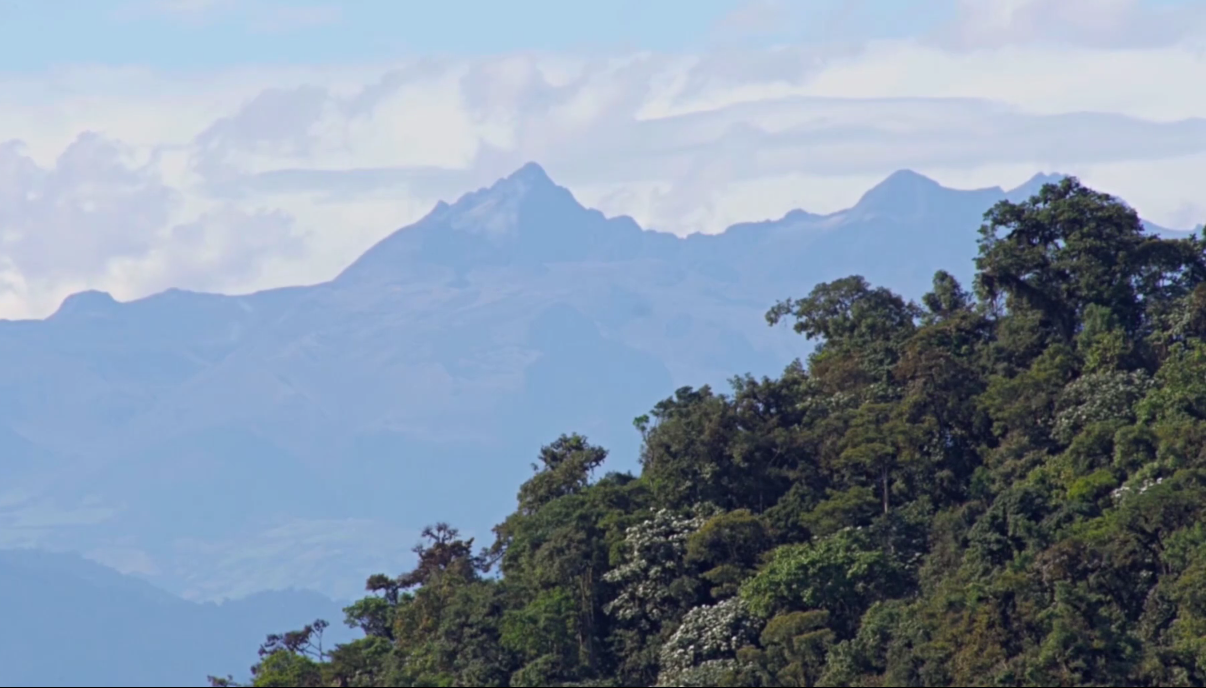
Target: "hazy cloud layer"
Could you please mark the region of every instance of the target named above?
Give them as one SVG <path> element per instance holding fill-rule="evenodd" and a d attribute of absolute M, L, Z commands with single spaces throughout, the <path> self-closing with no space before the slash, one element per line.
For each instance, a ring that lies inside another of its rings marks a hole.
<path fill-rule="evenodd" d="M 965 48 L 990 48 L 1019 43 L 1072 44 L 1104 48 L 1145 48 L 1167 46 L 1188 38 L 1201 38 L 1206 27 L 1206 5 L 1196 2 L 1169 4 L 1139 0 L 958 0 L 958 19 L 940 36 L 952 45 Z"/>
<path fill-rule="evenodd" d="M 1077 174 L 1089 184 L 1125 197 L 1156 223 L 1187 227 L 1206 219 L 1198 180 L 1206 155 L 1206 95 L 1206 56 L 1192 41 L 1198 9 L 1155 10 L 1122 0 L 1092 3 L 1096 12 L 1073 11 L 1088 0 L 967 2 L 957 22 L 919 39 L 753 49 L 719 48 L 696 55 L 627 54 L 608 57 L 520 54 L 470 60 L 443 58 L 337 68 L 252 68 L 200 75 L 81 67 L 25 77 L 0 76 L 0 198 L 0 317 L 44 316 L 72 291 L 97 287 L 128 299 L 170 286 L 230 291 L 328 279 L 375 240 L 424 214 L 437 200 L 454 198 L 535 159 L 586 203 L 670 232 L 716 231 L 733 222 L 778 215 L 793 207 L 825 212 L 845 207 L 889 172 L 908 166 L 956 188 L 1016 184 L 1040 170 Z M 732 19 L 744 31 L 758 30 L 783 10 L 765 2 Z"/>

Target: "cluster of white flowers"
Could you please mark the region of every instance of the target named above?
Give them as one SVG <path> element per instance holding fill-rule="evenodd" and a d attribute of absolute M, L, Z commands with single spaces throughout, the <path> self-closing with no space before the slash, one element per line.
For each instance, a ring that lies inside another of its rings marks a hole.
<path fill-rule="evenodd" d="M 1111 496 L 1115 502 L 1119 502 L 1132 494 L 1142 494 L 1155 485 L 1161 484 L 1165 478 L 1159 477 L 1154 480 L 1147 478 L 1137 489 L 1128 485 L 1124 485 L 1112 491 Z"/>
<path fill-rule="evenodd" d="M 819 390 L 815 390 L 805 396 L 795 405 L 796 411 L 815 417 L 822 417 L 834 414 L 844 410 L 856 408 L 865 401 L 864 394 L 839 391 L 828 394 L 823 393 Z"/>
<path fill-rule="evenodd" d="M 605 606 L 604 611 L 626 620 L 643 618 L 652 621 L 660 621 L 667 611 L 664 602 L 668 596 L 668 584 L 676 578 L 682 567 L 688 537 L 701 528 L 711 514 L 699 509 L 690 516 L 681 516 L 665 509 L 655 512 L 652 518 L 626 530 L 625 545 L 628 550 L 625 563 L 606 573 L 604 580 L 623 586 L 617 598 Z"/>
<path fill-rule="evenodd" d="M 759 629 L 745 602 L 739 598 L 730 598 L 715 605 L 695 607 L 689 611 L 676 631 L 660 650 L 659 657 L 661 671 L 657 686 L 698 685 L 720 685 L 716 684 L 682 683 L 682 676 L 709 664 L 732 659 L 738 649 L 752 643 L 757 636 Z"/>
<path fill-rule="evenodd" d="M 1126 372 L 1122 371 L 1111 371 L 1085 375 L 1070 383 L 1062 393 L 1054 426 L 1055 437 L 1064 442 L 1070 441 L 1080 430 L 1093 423 L 1115 419 L 1132 419 L 1134 404 L 1145 395 L 1153 385 L 1153 381 L 1145 371 Z"/>
<path fill-rule="evenodd" d="M 1196 310 L 1193 306 L 1193 299 L 1183 297 L 1177 304 L 1176 308 L 1166 316 L 1168 324 L 1168 340 L 1175 341 L 1192 340 L 1193 336 Z"/>

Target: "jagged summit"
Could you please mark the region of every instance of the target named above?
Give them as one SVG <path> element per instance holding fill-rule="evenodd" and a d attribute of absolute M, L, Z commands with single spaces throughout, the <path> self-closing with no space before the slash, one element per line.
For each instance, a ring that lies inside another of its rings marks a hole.
<path fill-rule="evenodd" d="M 437 221 L 445 221 L 452 217 L 469 213 L 483 206 L 515 205 L 533 197 L 547 199 L 556 197 L 573 199 L 572 195 L 567 189 L 556 184 L 539 164 L 533 162 L 529 162 L 508 175 L 500 178 L 488 185 L 465 193 L 452 202 L 439 199 L 428 214 L 411 226 L 417 227 Z"/>
<path fill-rule="evenodd" d="M 636 253 L 640 239 L 640 228 L 629 218 L 607 219 L 601 212 L 583 207 L 567 188 L 557 185 L 540 165 L 531 161 L 490 186 L 465 194 L 451 204 L 440 202 L 425 218 L 386 237 L 345 270 L 336 280 L 398 278 L 405 270 L 425 267 L 452 268 L 458 275 L 482 267 L 533 266 L 565 260 L 581 260 Z"/>
<path fill-rule="evenodd" d="M 530 161 L 511 174 L 482 189 L 464 195 L 440 213 L 440 221 L 455 232 L 482 237 L 495 242 L 513 240 L 522 235 L 575 232 L 580 226 L 584 215 L 596 212 L 587 209 L 579 203 L 568 189 L 556 184 L 540 165 Z"/>
<path fill-rule="evenodd" d="M 626 259 L 636 255 L 661 256 L 678 251 L 674 238 L 643 231 L 630 217 L 606 218 L 601 212 L 584 207 L 567 188 L 558 185 L 538 162 L 528 162 L 504 177 L 459 197 L 453 203 L 439 202 L 427 216 L 385 238 L 346 269 L 336 280 L 418 279 L 418 274 L 450 269 L 460 278 L 479 268 L 510 267 L 538 268 L 555 262 Z M 823 216 L 796 209 L 776 220 L 735 224 L 717 235 L 750 247 L 772 236 L 778 241 L 811 241 L 824 232 L 852 224 L 876 223 L 877 227 L 897 226 L 930 217 L 923 227 L 934 227 L 935 216 L 980 218 L 983 212 L 1002 199 L 1023 200 L 1037 192 L 1046 183 L 1057 182 L 1066 175 L 1041 172 L 1009 193 L 999 187 L 975 189 L 951 189 L 914 170 L 902 169 L 892 173 L 862 195 L 852 208 Z"/>
<path fill-rule="evenodd" d="M 502 199 L 518 201 L 532 195 L 547 197 L 551 195 L 566 195 L 572 197 L 568 190 L 556 184 L 538 163 L 528 162 L 512 173 L 495 181 L 491 185 L 464 194 L 450 205 L 440 200 L 433 212 L 448 209 L 463 211 L 483 203 L 496 202 Z"/>

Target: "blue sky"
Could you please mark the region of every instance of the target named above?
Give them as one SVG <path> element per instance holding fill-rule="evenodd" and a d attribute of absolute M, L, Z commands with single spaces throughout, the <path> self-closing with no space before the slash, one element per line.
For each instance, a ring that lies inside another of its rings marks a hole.
<path fill-rule="evenodd" d="M 955 18 L 959 0 L 506 0 L 353 0 L 342 2 L 315 0 L 0 0 L 0 72 L 36 71 L 66 64 L 152 65 L 161 69 L 206 69 L 248 64 L 325 64 L 380 60 L 410 54 L 478 55 L 523 50 L 554 51 L 625 48 L 676 52 L 717 45 L 897 37 L 921 34 Z M 1186 5 L 1203 0 L 1139 0 L 1145 6 Z M 732 20 L 741 14 L 762 18 L 753 25 Z"/>
<path fill-rule="evenodd" d="M 28 71 L 69 63 L 150 64 L 163 69 L 202 69 L 250 63 L 322 63 L 363 61 L 419 53 L 485 54 L 522 50 L 552 51 L 627 48 L 680 51 L 720 42 L 785 41 L 856 34 L 862 37 L 913 34 L 949 14 L 954 0 L 920 3 L 909 0 L 812 0 L 780 3 L 777 13 L 758 12 L 758 4 L 733 0 L 477 0 L 357 0 L 352 2 L 181 0 L 0 0 L 0 71 Z M 726 20 L 741 10 L 764 18 L 760 26 Z"/>

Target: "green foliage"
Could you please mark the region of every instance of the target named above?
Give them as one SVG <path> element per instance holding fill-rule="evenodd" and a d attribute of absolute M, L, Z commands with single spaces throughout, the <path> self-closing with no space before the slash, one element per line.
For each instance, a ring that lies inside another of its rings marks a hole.
<path fill-rule="evenodd" d="M 322 668 L 319 663 L 307 656 L 280 650 L 263 657 L 259 665 L 252 686 L 261 687 L 277 687 L 281 688 L 296 687 L 312 688 L 322 685 Z"/>
<path fill-rule="evenodd" d="M 743 584 L 740 594 L 755 614 L 766 617 L 785 612 L 819 609 L 828 612 L 832 628 L 843 633 L 852 630 L 867 607 L 880 596 L 893 596 L 903 591 L 898 589 L 902 575 L 886 552 L 868 542 L 861 532 L 846 530 L 807 544 L 781 546 L 772 552 L 765 567 Z"/>
<path fill-rule="evenodd" d="M 686 562 L 704 570 L 702 577 L 712 584 L 711 597 L 721 599 L 736 594 L 740 583 L 756 568 L 761 554 L 766 551 L 769 541 L 768 531 L 762 520 L 745 508 L 723 513 L 708 520 L 687 539 Z"/>
<path fill-rule="evenodd" d="M 985 215 L 973 297 L 948 273 L 940 271 L 919 306 L 855 276 L 816 286 L 807 297 L 779 302 L 766 316 L 772 324 L 786 318 L 818 345 L 806 364 L 796 361 L 776 379 L 735 378 L 728 395 L 684 386 L 633 422 L 643 439 L 640 475 L 595 475 L 607 453 L 578 435 L 565 435 L 540 450 L 534 473 L 518 490 L 516 511 L 495 528 L 495 542 L 480 552 L 445 523 L 425 529 L 413 571 L 368 578 L 368 596 L 346 608 L 346 623 L 365 637 L 332 649 L 322 647 L 323 622 L 267 639 L 251 677 L 252 685 L 343 686 L 563 686 L 1206 685 L 1206 328 L 1206 241 L 1148 236 L 1132 209 L 1069 178 L 1022 203 L 1002 202 Z"/>

